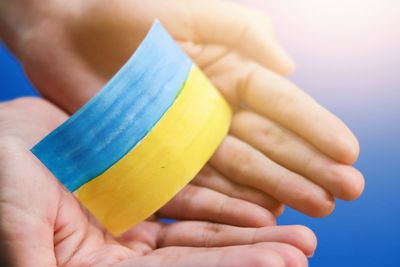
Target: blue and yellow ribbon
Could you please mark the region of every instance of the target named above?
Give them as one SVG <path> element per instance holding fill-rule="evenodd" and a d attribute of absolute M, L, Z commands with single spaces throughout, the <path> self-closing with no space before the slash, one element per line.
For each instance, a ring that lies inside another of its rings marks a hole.
<path fill-rule="evenodd" d="M 132 57 L 99 93 L 74 115 L 35 146 L 32 151 L 42 162 L 89 210 L 106 228 L 116 235 L 128 229 L 133 225 L 147 218 L 168 201 L 192 179 L 208 160 L 228 131 L 230 119 L 230 109 L 219 93 L 202 73 L 179 48 L 157 20 L 146 37 Z"/>

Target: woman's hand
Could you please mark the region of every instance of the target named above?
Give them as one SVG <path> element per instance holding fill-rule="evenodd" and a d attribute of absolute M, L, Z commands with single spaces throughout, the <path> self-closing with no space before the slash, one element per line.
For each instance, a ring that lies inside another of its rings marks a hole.
<path fill-rule="evenodd" d="M 210 222 L 196 221 L 183 221 L 167 225 L 160 222 L 155 216 L 136 226 L 121 236 L 113 237 L 103 228 L 96 221 L 35 157 L 29 150 L 36 142 L 68 117 L 65 113 L 43 100 L 28 98 L 0 104 L 0 207 L 2 214 L 0 226 L 14 261 L 19 266 L 45 267 L 50 266 L 128 266 L 132 267 L 185 266 L 201 267 L 242 266 L 307 266 L 307 255 L 311 255 L 315 249 L 316 241 L 314 234 L 307 228 L 300 226 L 273 226 L 257 228 L 248 227 L 244 228 Z M 219 217 L 234 220 L 236 215 L 254 217 L 251 211 L 240 210 L 244 208 L 257 210 L 256 205 L 247 207 L 240 205 L 233 207 L 227 205 L 225 210 L 220 210 Z M 188 203 L 186 208 L 195 210 L 199 207 L 212 210 L 211 205 L 205 206 L 208 196 L 199 187 L 197 199 Z M 169 204 L 171 209 L 178 209 L 173 205 L 182 205 L 179 196 Z M 210 214 L 205 217 L 211 221 L 220 221 Z M 236 209 L 238 214 L 229 215 Z M 215 195 L 213 200 L 220 201 Z M 243 221 L 244 225 L 252 225 Z"/>
<path fill-rule="evenodd" d="M 269 20 L 261 13 L 224 1 L 168 0 L 125 0 L 109 1 L 105 0 L 89 1 L 78 0 L 64 1 L 51 1 L 23 0 L 35 3 L 33 12 L 14 22 L 22 25 L 17 34 L 10 36 L 4 29 L 2 36 L 21 60 L 30 78 L 43 95 L 69 113 L 74 112 L 94 95 L 130 56 L 143 38 L 155 18 L 159 18 L 173 36 L 220 90 L 235 112 L 230 133 L 204 170 L 191 184 L 198 186 L 203 186 L 238 199 L 247 200 L 269 209 L 277 215 L 282 211 L 282 203 L 312 216 L 326 216 L 334 209 L 334 196 L 346 200 L 356 199 L 363 192 L 364 181 L 362 175 L 350 165 L 356 161 L 359 151 L 357 140 L 344 124 L 294 85 L 280 75 L 290 73 L 293 69 L 293 63 L 276 41 Z"/>

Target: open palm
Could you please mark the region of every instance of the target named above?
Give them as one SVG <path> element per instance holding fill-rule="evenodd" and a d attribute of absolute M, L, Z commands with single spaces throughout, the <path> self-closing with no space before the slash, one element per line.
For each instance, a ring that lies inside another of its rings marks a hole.
<path fill-rule="evenodd" d="M 136 226 L 119 237 L 113 237 L 103 228 L 96 221 L 29 151 L 30 147 L 67 117 L 62 111 L 42 100 L 27 98 L 0 105 L 0 158 L 1 165 L 0 172 L 1 192 L 2 228 L 16 262 L 23 266 L 128 266 L 132 267 L 161 266 L 219 266 L 307 266 L 306 255 L 313 253 L 317 242 L 311 231 L 304 227 L 298 226 L 246 228 L 201 221 L 183 221 L 170 224 L 162 224 L 155 216 Z M 180 205 L 179 199 L 169 206 Z"/>

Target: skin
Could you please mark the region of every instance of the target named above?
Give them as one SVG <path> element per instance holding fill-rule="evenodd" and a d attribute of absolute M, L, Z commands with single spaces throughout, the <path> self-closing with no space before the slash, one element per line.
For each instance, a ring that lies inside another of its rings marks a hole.
<path fill-rule="evenodd" d="M 258 223 L 256 217 L 244 223 L 247 227 L 232 226 L 213 222 L 196 221 L 196 216 L 190 213 L 186 214 L 188 220 L 164 225 L 154 216 L 117 237 L 111 236 L 48 171 L 28 150 L 50 130 L 67 118 L 65 113 L 46 101 L 35 98 L 25 98 L 0 104 L 0 192 L 1 228 L 4 233 L 2 242 L 6 243 L 10 249 L 13 262 L 18 266 L 44 267 L 51 266 L 73 267 L 78 266 L 127 266 L 131 267 L 188 266 L 198 267 L 245 266 L 286 266 L 290 267 L 307 266 L 307 255 L 312 255 L 316 246 L 316 238 L 308 228 L 301 226 L 267 226 L 255 228 L 250 226 Z M 228 205 L 216 218 L 229 218 L 233 221 L 240 221 L 234 207 Z M 179 194 L 165 209 L 178 209 L 184 200 Z M 213 218 L 214 214 L 205 208 L 200 215 Z M 187 209 L 196 209 L 197 203 L 189 202 Z"/>
<path fill-rule="evenodd" d="M 309 230 L 298 226 L 282 227 L 265 226 L 274 224 L 274 219 L 267 209 L 276 215 L 282 213 L 282 203 L 312 216 L 325 216 L 333 210 L 335 197 L 350 200 L 357 198 L 363 190 L 364 182 L 362 175 L 350 165 L 357 160 L 359 150 L 356 138 L 344 124 L 294 85 L 282 77 L 294 70 L 293 63 L 276 41 L 269 21 L 263 14 L 222 1 L 169 0 L 61 1 L 18 0 L 0 2 L 0 36 L 21 61 L 29 77 L 42 94 L 66 113 L 48 104 L 13 102 L 15 109 L 3 106 L 3 117 L 1 174 L 2 206 L 7 218 L 3 223 L 9 245 L 13 248 L 15 258 L 21 265 L 56 266 L 101 266 L 117 263 L 121 266 L 256 266 L 307 266 L 306 258 L 315 248 L 315 238 Z M 93 96 L 131 55 L 149 28 L 155 16 L 159 19 L 182 47 L 203 70 L 219 89 L 231 106 L 234 114 L 230 133 L 203 171 L 179 194 L 155 215 L 190 220 L 207 220 L 213 223 L 186 221 L 167 226 L 152 218 L 118 238 L 111 237 L 101 228 L 28 151 L 32 146 Z M 16 125 L 7 119 L 13 111 L 23 123 Z M 46 194 L 31 192 L 33 188 L 46 188 Z M 230 226 L 215 224 L 229 222 Z"/>
<path fill-rule="evenodd" d="M 153 19 L 157 17 L 182 47 L 203 70 L 222 93 L 230 104 L 234 113 L 230 134 L 223 142 L 209 163 L 192 183 L 194 187 L 206 187 L 224 197 L 234 198 L 248 201 L 270 210 L 277 216 L 282 212 L 284 204 L 311 216 L 320 217 L 330 214 L 334 208 L 334 197 L 346 200 L 356 199 L 363 192 L 364 182 L 362 174 L 351 166 L 360 154 L 357 140 L 343 122 L 282 76 L 293 71 L 294 66 L 289 57 L 279 45 L 275 37 L 269 20 L 264 14 L 224 1 L 168 0 L 118 0 L 114 1 L 100 0 L 41 1 L 35 0 L 20 0 L 0 2 L 0 33 L 5 42 L 21 61 L 30 79 L 44 96 L 69 114 L 73 113 L 94 95 L 128 59 L 148 31 Z"/>

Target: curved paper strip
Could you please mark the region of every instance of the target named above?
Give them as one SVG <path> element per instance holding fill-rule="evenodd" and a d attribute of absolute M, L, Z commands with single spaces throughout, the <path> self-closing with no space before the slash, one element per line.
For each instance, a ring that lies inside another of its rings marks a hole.
<path fill-rule="evenodd" d="M 174 104 L 159 121 L 152 130 L 135 148 L 103 174 L 84 185 L 75 192 L 77 197 L 106 228 L 116 235 L 121 233 L 137 223 L 147 218 L 168 201 L 192 179 L 205 164 L 228 131 L 231 113 L 229 108 L 218 92 L 197 67 L 193 67 L 185 86 Z"/>
<path fill-rule="evenodd" d="M 102 173 L 132 149 L 152 128 L 173 103 L 187 78 L 192 64 L 190 60 L 180 49 L 157 20 L 146 37 L 132 57 L 104 88 L 81 109 L 69 119 L 34 147 L 32 151 L 44 164 L 70 191 L 74 191 L 82 185 Z"/>

